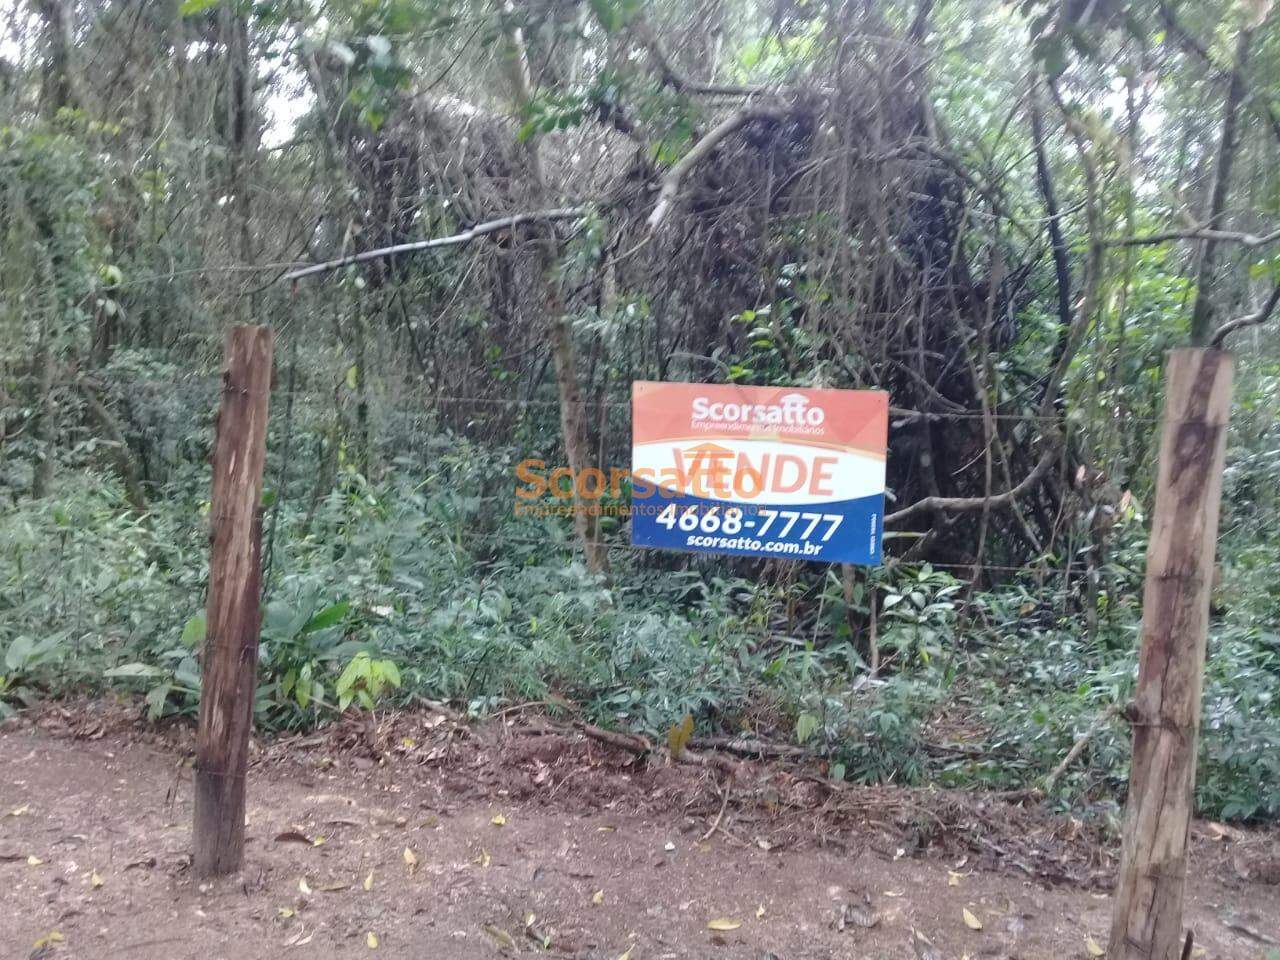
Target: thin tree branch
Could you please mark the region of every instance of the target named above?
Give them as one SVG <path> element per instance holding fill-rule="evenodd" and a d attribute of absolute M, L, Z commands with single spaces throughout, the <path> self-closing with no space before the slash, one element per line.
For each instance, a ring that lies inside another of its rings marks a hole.
<path fill-rule="evenodd" d="M 1239 33 L 1229 87 L 1222 107 L 1221 130 L 1218 153 L 1210 195 L 1208 222 L 1212 225 L 1218 225 L 1226 208 L 1237 144 L 1238 109 L 1245 93 L 1243 73 L 1249 58 L 1253 31 L 1246 26 Z M 1190 324 L 1190 341 L 1192 345 L 1201 346 L 1207 344 L 1210 338 L 1213 308 L 1211 297 L 1216 262 L 1217 240 L 1211 238 L 1201 241 L 1202 249 L 1196 277 L 1195 297 Z"/>
<path fill-rule="evenodd" d="M 1216 61 L 1205 46 L 1185 29 L 1178 19 L 1166 0 L 1162 0 L 1159 4 L 1161 16 L 1165 24 L 1167 35 L 1177 40 L 1182 47 L 1213 69 L 1221 76 L 1227 76 L 1229 72 Z M 1275 139 L 1280 142 L 1280 117 L 1265 97 L 1249 90 L 1247 96 L 1247 103 L 1265 119 Z"/>
<path fill-rule="evenodd" d="M 1029 104 L 1035 152 L 1037 180 L 1045 206 L 1047 217 L 1046 224 L 1050 242 L 1056 277 L 1059 321 L 1062 325 L 1064 336 L 1071 326 L 1071 277 L 1068 251 L 1061 228 L 1060 214 L 1045 148 L 1045 136 L 1038 93 L 1039 79 L 1034 79 Z"/>
<path fill-rule="evenodd" d="M 1280 301 L 1280 284 L 1276 284 L 1266 302 L 1258 310 L 1253 313 L 1241 316 L 1223 324 L 1214 334 L 1211 345 L 1220 348 L 1229 335 L 1242 329 L 1262 324 L 1271 316 Z"/>
<path fill-rule="evenodd" d="M 1261 235 L 1257 235 L 1245 232 L 1218 230 L 1202 227 L 1181 231 L 1171 231 L 1106 241 L 1108 247 L 1123 247 L 1159 244 L 1182 240 L 1195 240 L 1238 243 L 1247 248 L 1253 249 L 1280 241 L 1280 229 Z"/>
<path fill-rule="evenodd" d="M 522 223 L 583 218 L 588 215 L 589 207 L 575 207 L 526 212 L 478 224 L 458 234 L 375 249 L 317 264 L 285 273 L 280 279 L 287 281 L 294 281 L 307 276 L 330 271 L 354 264 L 396 255 L 468 243 L 480 237 L 513 227 Z"/>
<path fill-rule="evenodd" d="M 647 52 L 661 75 L 664 83 L 680 93 L 747 97 L 767 92 L 769 88 L 759 85 L 732 85 L 705 83 L 692 81 L 682 75 L 674 68 L 669 57 L 655 34 L 644 21 L 640 20 L 628 27 L 631 34 Z"/>
<path fill-rule="evenodd" d="M 948 513 L 959 513 L 997 510 L 1009 507 L 1018 498 L 1035 487 L 1059 458 L 1059 444 L 1051 441 L 1050 446 L 1044 451 L 1034 468 L 1015 486 L 1001 493 L 982 497 L 926 497 L 903 509 L 887 515 L 884 519 L 884 524 L 898 523 L 924 511 L 944 511 Z"/>
<path fill-rule="evenodd" d="M 670 168 L 663 178 L 656 205 L 646 222 L 651 231 L 658 229 L 674 204 L 685 176 L 709 156 L 721 142 L 750 122 L 758 120 L 781 120 L 791 113 L 789 109 L 781 107 L 746 106 L 728 116 L 708 132 L 689 152 Z"/>

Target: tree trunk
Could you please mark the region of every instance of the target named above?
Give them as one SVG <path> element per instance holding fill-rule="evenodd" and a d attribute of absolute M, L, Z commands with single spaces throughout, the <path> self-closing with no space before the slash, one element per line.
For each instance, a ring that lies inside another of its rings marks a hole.
<path fill-rule="evenodd" d="M 570 322 L 566 316 L 558 278 L 561 250 L 552 225 L 546 222 L 536 225 L 540 233 L 540 269 L 549 324 L 549 338 L 555 365 L 561 424 L 567 464 L 575 480 L 573 494 L 575 533 L 582 546 L 588 569 L 594 573 L 609 574 L 608 549 L 599 541 L 596 512 L 601 504 L 579 497 L 578 490 L 582 471 L 591 465 L 590 445 L 582 403 Z M 525 112 L 532 99 L 527 53 L 521 29 L 510 20 L 515 11 L 509 0 L 498 0 L 499 12 L 509 21 L 506 33 L 508 66 L 513 102 L 519 112 Z M 536 135 L 524 140 L 528 176 L 536 207 L 546 207 L 547 192 Z"/>
<path fill-rule="evenodd" d="M 78 385 L 90 412 L 110 446 L 112 462 L 124 485 L 127 498 L 136 511 L 143 514 L 149 509 L 141 478 L 141 472 L 138 468 L 119 422 L 102 401 L 91 384 L 82 380 Z"/>
<path fill-rule="evenodd" d="M 1147 559 L 1138 683 L 1134 701 L 1126 712 L 1134 731 L 1132 763 L 1108 957 L 1112 960 L 1178 960 L 1182 944 L 1182 915 L 1189 829 L 1192 813 L 1202 680 L 1232 378 L 1231 356 L 1215 349 L 1184 348 L 1170 353 L 1166 373 L 1167 394 L 1159 460 L 1155 511 Z"/>
<path fill-rule="evenodd" d="M 252 717 L 261 612 L 260 605 L 261 503 L 272 357 L 273 335 L 268 327 L 242 326 L 233 328 L 227 337 L 222 398 L 218 414 L 213 459 L 211 511 L 212 537 L 205 646 L 195 768 L 194 867 L 200 877 L 236 872 L 242 863 L 244 839 L 245 776 Z"/>
<path fill-rule="evenodd" d="M 1253 31 L 1246 28 L 1239 33 L 1231 78 L 1223 108 L 1220 140 L 1208 208 L 1208 226 L 1216 230 L 1223 229 L 1222 217 L 1225 213 L 1237 144 L 1237 114 L 1245 93 L 1243 73 L 1249 57 Z M 1202 241 L 1196 281 L 1195 296 L 1190 327 L 1190 342 L 1196 346 L 1204 346 L 1210 343 L 1213 309 L 1211 296 L 1217 259 L 1217 242 L 1212 238 Z"/>
<path fill-rule="evenodd" d="M 62 318 L 61 266 L 62 258 L 53 217 L 44 209 L 35 218 L 51 262 L 50 284 L 53 314 L 44 323 L 35 363 L 37 382 L 36 410 L 31 430 L 39 458 L 34 465 L 31 492 L 33 498 L 40 499 L 48 495 L 52 486 L 57 430 L 57 411 L 54 395 L 55 372 L 57 363 L 58 333 Z M 46 58 L 42 77 L 41 112 L 47 120 L 54 121 L 63 108 L 75 104 L 71 86 L 70 52 L 73 48 L 72 25 L 66 8 L 60 0 L 41 0 L 36 6 L 43 23 Z"/>
<path fill-rule="evenodd" d="M 33 468 L 31 495 L 34 499 L 42 499 L 48 495 L 52 486 L 55 451 L 54 436 L 56 425 L 57 412 L 53 393 L 56 363 L 52 338 L 53 322 L 48 322 L 35 363 L 38 378 L 36 410 L 32 426 L 32 437 L 38 458 Z"/>

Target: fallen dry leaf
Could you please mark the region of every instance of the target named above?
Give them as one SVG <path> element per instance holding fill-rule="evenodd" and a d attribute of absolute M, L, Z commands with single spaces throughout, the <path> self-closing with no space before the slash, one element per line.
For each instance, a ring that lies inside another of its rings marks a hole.
<path fill-rule="evenodd" d="M 95 889 L 103 886 L 105 881 L 95 870 L 91 872 L 90 879 L 90 886 Z"/>
<path fill-rule="evenodd" d="M 17 817 L 24 815 L 29 812 L 29 804 L 24 804 L 9 811 L 8 816 Z"/>
<path fill-rule="evenodd" d="M 962 914 L 965 925 L 973 930 L 978 931 L 983 929 L 983 923 L 967 908 L 962 908 Z"/>
<path fill-rule="evenodd" d="M 378 937 L 376 935 L 373 931 L 368 931 L 365 939 L 368 949 L 377 949 L 379 945 Z"/>
<path fill-rule="evenodd" d="M 1087 954 L 1091 957 L 1096 958 L 1100 958 L 1105 955 L 1105 951 L 1092 936 L 1087 935 L 1085 939 L 1085 946 Z"/>
<path fill-rule="evenodd" d="M 708 922 L 707 928 L 716 931 L 730 931 L 738 929 L 742 926 L 741 921 L 725 918 L 717 918 Z"/>
<path fill-rule="evenodd" d="M 305 877 L 299 879 L 298 888 L 301 893 L 308 896 L 312 894 L 312 890 Z"/>
<path fill-rule="evenodd" d="M 482 928 L 487 935 L 501 946 L 508 948 L 514 952 L 518 952 L 518 946 L 514 938 L 508 932 L 493 924 L 485 924 Z"/>
<path fill-rule="evenodd" d="M 53 930 L 44 936 L 36 940 L 34 944 L 35 949 L 39 949 L 51 947 L 56 944 L 65 943 L 65 936 L 56 930 Z"/>
<path fill-rule="evenodd" d="M 45 862 L 34 855 L 29 855 L 26 861 L 29 866 L 37 866 L 41 865 Z"/>
<path fill-rule="evenodd" d="M 836 928 L 842 932 L 847 926 L 852 925 L 865 929 L 872 929 L 880 923 L 880 917 L 877 913 L 856 904 L 847 903 L 841 905 L 839 914 L 836 920 Z"/>
<path fill-rule="evenodd" d="M 757 919 L 762 919 L 765 915 L 765 909 L 763 905 L 759 905 L 756 911 L 755 915 Z"/>
<path fill-rule="evenodd" d="M 300 831 L 290 830 L 277 834 L 274 838 L 274 842 L 285 843 L 298 843 L 308 845 L 313 845 L 312 839 Z"/>
<path fill-rule="evenodd" d="M 591 903 L 595 905 L 601 905 L 604 901 L 604 891 L 601 889 L 592 894 Z"/>
<path fill-rule="evenodd" d="M 277 910 L 279 916 L 286 919 L 295 916 L 295 910 L 290 907 L 278 907 Z"/>
<path fill-rule="evenodd" d="M 911 928 L 911 945 L 919 960 L 942 960 L 942 956 L 926 936 L 913 928 Z"/>
<path fill-rule="evenodd" d="M 370 870 L 363 882 L 363 890 L 368 891 L 372 890 L 374 879 L 374 871 Z"/>
<path fill-rule="evenodd" d="M 410 874 L 414 873 L 418 865 L 419 861 L 417 856 L 411 848 L 406 847 L 403 852 L 402 856 L 405 863 L 408 868 Z"/>
<path fill-rule="evenodd" d="M 505 817 L 501 812 L 491 819 L 491 824 L 498 826 L 504 826 L 507 822 Z"/>
<path fill-rule="evenodd" d="M 300 924 L 297 928 L 284 942 L 284 946 L 288 947 L 301 946 L 308 944 L 313 939 L 314 933 L 307 935 L 305 926 Z"/>

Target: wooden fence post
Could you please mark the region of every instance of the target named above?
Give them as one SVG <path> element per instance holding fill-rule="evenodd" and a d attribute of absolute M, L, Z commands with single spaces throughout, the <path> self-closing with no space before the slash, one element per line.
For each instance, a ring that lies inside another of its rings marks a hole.
<path fill-rule="evenodd" d="M 1230 355 L 1217 349 L 1187 348 L 1172 351 L 1167 359 L 1165 412 L 1159 456 L 1155 509 L 1147 557 L 1138 680 L 1134 701 L 1125 712 L 1133 727 L 1133 751 L 1119 875 L 1115 894 L 1108 957 L 1113 960 L 1179 960 L 1183 946 L 1182 918 L 1212 576 L 1217 533 L 1233 367 Z"/>
<path fill-rule="evenodd" d="M 261 502 L 273 343 L 272 329 L 260 326 L 237 326 L 230 329 L 226 342 L 222 389 L 212 461 L 211 547 L 202 684 L 197 740 L 193 841 L 195 874 L 204 877 L 236 872 L 241 866 L 244 842 L 245 778 L 255 685 L 260 623 Z"/>

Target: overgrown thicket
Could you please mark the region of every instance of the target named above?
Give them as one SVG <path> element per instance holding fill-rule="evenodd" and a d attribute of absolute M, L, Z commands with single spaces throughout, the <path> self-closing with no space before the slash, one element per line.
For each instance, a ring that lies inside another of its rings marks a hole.
<path fill-rule="evenodd" d="M 1002 7 L 976 2 L 746 2 L 403 0 L 233 3 L 228 0 L 44 0 L 16 7 L 0 56 L 0 589 L 1 709 L 82 687 L 141 693 L 153 718 L 193 712 L 198 692 L 212 424 L 222 333 L 231 322 L 272 323 L 278 335 L 264 518 L 267 565 L 260 722 L 292 728 L 419 697 L 459 701 L 478 714 L 524 700 L 659 734 L 688 712 L 705 729 L 796 740 L 824 755 L 836 777 L 1014 788 L 1040 784 L 1083 730 L 1095 730 L 1081 758 L 1052 781 L 1056 800 L 1108 809 L 1124 787 L 1128 729 L 1107 713 L 1131 692 L 1164 350 L 1218 335 L 1239 357 L 1206 699 L 1200 806 L 1216 816 L 1280 814 L 1278 574 L 1280 360 L 1268 322 L 1277 300 L 1277 45 L 1267 3 L 1120 2 Z M 888 564 L 872 571 L 635 553 L 622 520 L 515 516 L 515 464 L 528 457 L 580 467 L 628 465 L 630 382 L 636 378 L 884 388 L 892 395 Z M 352 261 L 290 281 L 289 271 L 343 257 Z M 420 251 L 383 257 L 381 248 L 435 239 Z"/>

